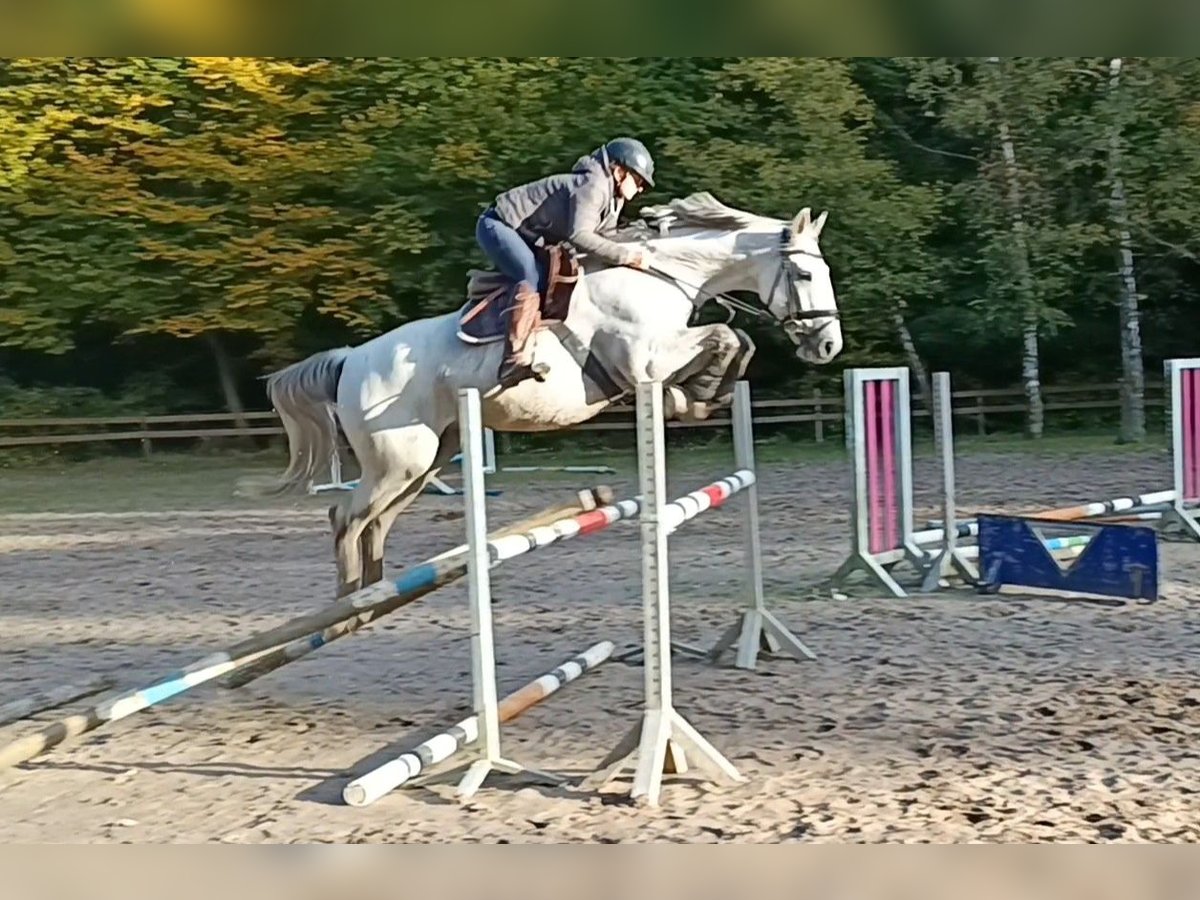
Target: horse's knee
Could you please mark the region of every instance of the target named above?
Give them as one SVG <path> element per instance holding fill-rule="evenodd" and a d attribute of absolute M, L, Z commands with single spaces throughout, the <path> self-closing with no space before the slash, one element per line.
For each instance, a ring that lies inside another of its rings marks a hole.
<path fill-rule="evenodd" d="M 714 351 L 723 356 L 737 352 L 741 349 L 742 345 L 738 332 L 730 326 L 723 324 L 718 324 L 713 326 L 707 341 L 710 348 Z"/>

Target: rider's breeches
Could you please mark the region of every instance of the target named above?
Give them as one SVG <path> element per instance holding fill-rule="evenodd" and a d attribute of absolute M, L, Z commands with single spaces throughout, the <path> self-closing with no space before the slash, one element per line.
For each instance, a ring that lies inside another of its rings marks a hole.
<path fill-rule="evenodd" d="M 534 252 L 517 231 L 499 219 L 494 210 L 489 209 L 477 220 L 476 237 L 481 248 L 500 271 L 515 282 L 525 281 L 535 292 L 539 287 L 539 270 Z"/>

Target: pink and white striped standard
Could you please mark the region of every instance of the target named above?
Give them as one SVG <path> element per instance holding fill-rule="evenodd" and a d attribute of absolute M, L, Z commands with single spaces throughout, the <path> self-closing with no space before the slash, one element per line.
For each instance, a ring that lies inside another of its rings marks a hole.
<path fill-rule="evenodd" d="M 604 530 L 616 522 L 637 517 L 642 512 L 642 497 L 636 497 L 563 519 L 557 522 L 522 533 L 496 539 L 488 543 L 489 556 L 494 564 L 567 539 Z M 706 510 L 719 507 L 735 494 L 755 483 L 755 474 L 749 470 L 739 470 L 729 476 L 664 505 L 664 523 L 669 532 Z"/>

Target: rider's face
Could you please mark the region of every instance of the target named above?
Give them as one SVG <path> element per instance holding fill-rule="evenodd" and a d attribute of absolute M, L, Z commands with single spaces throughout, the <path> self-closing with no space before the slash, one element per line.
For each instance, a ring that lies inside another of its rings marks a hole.
<path fill-rule="evenodd" d="M 616 181 L 617 190 L 625 201 L 630 201 L 645 188 L 641 178 L 634 173 L 621 167 L 617 167 L 614 173 Z"/>

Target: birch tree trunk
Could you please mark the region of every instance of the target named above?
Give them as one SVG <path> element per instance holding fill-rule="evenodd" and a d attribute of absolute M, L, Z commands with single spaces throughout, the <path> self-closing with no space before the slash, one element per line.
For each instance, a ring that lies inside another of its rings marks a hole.
<path fill-rule="evenodd" d="M 925 409 L 932 410 L 932 392 L 929 374 L 915 347 L 915 343 L 905 317 L 906 305 L 905 300 L 897 299 L 892 306 L 893 322 L 910 371 L 916 380 L 918 392 Z"/>
<path fill-rule="evenodd" d="M 1044 430 L 1044 406 L 1040 383 L 1039 318 L 1030 262 L 1028 234 L 1023 212 L 1021 190 L 1015 150 L 1008 123 L 1002 118 L 999 127 L 1009 210 L 1013 236 L 1014 267 L 1022 305 L 1023 327 L 1022 379 L 1027 405 L 1026 431 L 1029 437 L 1040 438 Z"/>
<path fill-rule="evenodd" d="M 1139 306 L 1133 249 L 1122 167 L 1122 135 L 1119 121 L 1113 121 L 1109 134 L 1108 173 L 1110 184 L 1109 204 L 1112 223 L 1117 241 L 1117 258 L 1120 289 L 1119 310 L 1121 358 L 1122 367 L 1120 441 L 1125 442 L 1140 442 L 1146 437 L 1144 393 L 1145 389 Z M 1122 57 L 1111 59 L 1109 86 L 1111 95 L 1115 97 L 1120 87 Z"/>

